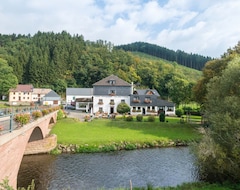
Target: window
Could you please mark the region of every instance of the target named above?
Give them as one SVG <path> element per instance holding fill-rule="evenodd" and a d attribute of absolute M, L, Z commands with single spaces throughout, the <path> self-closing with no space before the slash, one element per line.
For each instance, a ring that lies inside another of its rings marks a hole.
<path fill-rule="evenodd" d="M 114 99 L 111 99 L 110 101 L 110 105 L 114 105 L 115 103 L 114 104 Z"/>
<path fill-rule="evenodd" d="M 134 104 L 135 103 L 139 103 L 140 101 L 138 96 L 134 96 L 133 99 Z"/>
<path fill-rule="evenodd" d="M 13 92 L 13 95 L 15 95 L 15 92 Z"/>
<path fill-rule="evenodd" d="M 102 113 L 103 113 L 103 108 L 101 107 L 99 107 L 99 112 Z"/>
<path fill-rule="evenodd" d="M 115 95 L 116 94 L 116 90 L 109 90 L 109 94 L 111 95 Z"/>
<path fill-rule="evenodd" d="M 164 110 L 164 106 L 160 106 L 159 109 L 160 110 Z"/>
<path fill-rule="evenodd" d="M 121 103 L 125 103 L 125 99 L 123 99 L 122 98 Z"/>
<path fill-rule="evenodd" d="M 15 97 L 12 98 L 15 99 Z"/>
<path fill-rule="evenodd" d="M 114 80 L 109 80 L 109 84 L 113 84 L 112 85 L 116 84 L 116 81 Z"/>
<path fill-rule="evenodd" d="M 150 97 L 145 97 L 145 98 L 144 102 L 147 103 L 151 103 L 152 102 Z"/>
<path fill-rule="evenodd" d="M 103 99 L 99 99 L 98 104 L 101 105 L 103 104 Z"/>
<path fill-rule="evenodd" d="M 173 111 L 174 109 L 174 108 L 169 106 L 167 109 L 167 111 Z"/>

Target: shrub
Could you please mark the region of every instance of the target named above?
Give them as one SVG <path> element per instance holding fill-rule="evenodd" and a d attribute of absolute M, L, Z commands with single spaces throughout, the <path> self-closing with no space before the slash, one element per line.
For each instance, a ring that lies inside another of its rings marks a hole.
<path fill-rule="evenodd" d="M 161 122 L 165 122 L 165 113 L 163 112 L 161 112 L 159 116 L 159 121 Z"/>
<path fill-rule="evenodd" d="M 181 117 L 184 113 L 183 109 L 178 108 L 177 110 L 176 108 L 175 114 L 179 117 Z"/>
<path fill-rule="evenodd" d="M 136 117 L 136 120 L 140 122 L 143 120 L 143 116 L 140 114 L 139 113 Z"/>
<path fill-rule="evenodd" d="M 118 104 L 117 108 L 117 112 L 121 114 L 127 113 L 130 112 L 130 107 L 125 103 L 121 103 L 119 104 Z"/>
<path fill-rule="evenodd" d="M 46 109 L 42 110 L 42 112 L 43 116 L 47 115 L 49 112 L 47 109 Z"/>
<path fill-rule="evenodd" d="M 36 119 L 40 117 L 42 117 L 42 112 L 40 111 L 34 111 L 32 112 L 32 116 L 35 120 Z"/>
<path fill-rule="evenodd" d="M 133 117 L 130 115 L 126 117 L 126 121 L 133 121 Z"/>
<path fill-rule="evenodd" d="M 154 122 L 155 120 L 155 116 L 151 115 L 149 116 L 148 117 L 148 121 L 150 122 Z"/>
<path fill-rule="evenodd" d="M 22 126 L 30 122 L 30 114 L 26 114 L 22 113 L 23 114 L 19 114 L 15 115 L 15 116 L 14 120 L 19 124 L 21 125 L 19 126 Z"/>
<path fill-rule="evenodd" d="M 65 115 L 62 109 L 60 109 L 57 113 L 57 120 L 63 119 Z"/>

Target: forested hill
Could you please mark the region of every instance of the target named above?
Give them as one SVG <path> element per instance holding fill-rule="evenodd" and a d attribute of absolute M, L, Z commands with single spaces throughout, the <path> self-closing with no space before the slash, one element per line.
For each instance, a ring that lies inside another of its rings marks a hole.
<path fill-rule="evenodd" d="M 112 74 L 116 75 L 129 83 L 137 84 L 139 88 L 156 88 L 162 97 L 169 96 L 169 90 L 180 92 L 180 86 L 184 92 L 191 90 L 191 86 L 200 78 L 201 72 L 194 69 L 180 67 L 176 62 L 171 62 L 155 57 L 146 59 L 133 53 L 113 48 L 113 44 L 105 41 L 99 40 L 95 42 L 86 41 L 82 35 L 71 35 L 65 31 L 60 33 L 46 32 L 39 32 L 34 35 L 0 35 L 0 95 L 9 93 L 6 90 L 17 84 L 31 84 L 35 87 L 46 87 L 52 89 L 63 96 L 67 87 L 92 87 L 92 84 Z M 5 68 L 15 76 L 11 77 L 7 76 L 3 68 Z M 17 78 L 17 82 L 10 82 L 10 78 Z M 1 87 L 1 84 L 7 84 L 3 91 Z"/>
<path fill-rule="evenodd" d="M 170 61 L 175 61 L 179 64 L 187 67 L 195 69 L 200 70 L 204 67 L 205 63 L 212 59 L 211 57 L 207 57 L 196 54 L 190 54 L 183 52 L 185 51 L 178 50 L 176 51 L 168 49 L 167 48 L 156 45 L 143 42 L 136 42 L 131 44 L 116 46 L 115 48 L 133 52 L 138 51 L 136 52 L 141 52 L 154 56 Z"/>

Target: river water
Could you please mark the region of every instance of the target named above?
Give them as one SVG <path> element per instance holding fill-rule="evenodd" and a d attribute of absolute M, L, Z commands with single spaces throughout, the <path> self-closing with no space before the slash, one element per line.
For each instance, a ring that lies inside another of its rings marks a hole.
<path fill-rule="evenodd" d="M 155 187 L 168 186 L 176 186 L 185 182 L 191 182 L 198 181 L 198 177 L 196 169 L 194 165 L 194 156 L 189 152 L 189 148 L 185 147 L 181 147 L 179 148 L 142 149 L 141 150 L 127 151 L 123 151 L 107 153 L 79 154 L 63 154 L 55 156 L 53 155 L 41 155 L 25 156 L 22 161 L 18 176 L 18 186 L 22 187 L 30 184 L 32 179 L 35 178 L 36 190 L 82 190 L 111 189 L 121 187 L 130 188 L 130 180 L 133 187 L 146 187 L 148 183 Z"/>

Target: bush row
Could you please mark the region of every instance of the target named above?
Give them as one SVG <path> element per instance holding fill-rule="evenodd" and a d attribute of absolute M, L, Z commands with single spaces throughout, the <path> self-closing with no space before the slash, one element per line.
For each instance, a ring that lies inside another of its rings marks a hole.
<path fill-rule="evenodd" d="M 147 117 L 147 121 L 150 122 L 155 122 L 155 117 L 154 115 L 150 115 Z M 160 113 L 159 118 L 160 122 L 165 122 L 165 115 L 164 113 Z M 139 114 L 136 116 L 136 120 L 139 122 L 142 122 L 143 120 L 143 115 Z M 127 116 L 125 118 L 126 121 L 133 121 L 133 116 L 131 115 Z"/>
<path fill-rule="evenodd" d="M 55 111 L 59 109 L 59 107 L 58 106 L 54 107 L 53 107 L 41 110 L 37 110 L 30 113 L 20 113 L 15 115 L 13 120 L 17 122 L 19 127 L 23 127 L 21 126 L 25 125 L 31 121 L 31 117 L 34 121 L 35 120 L 50 113 Z"/>

